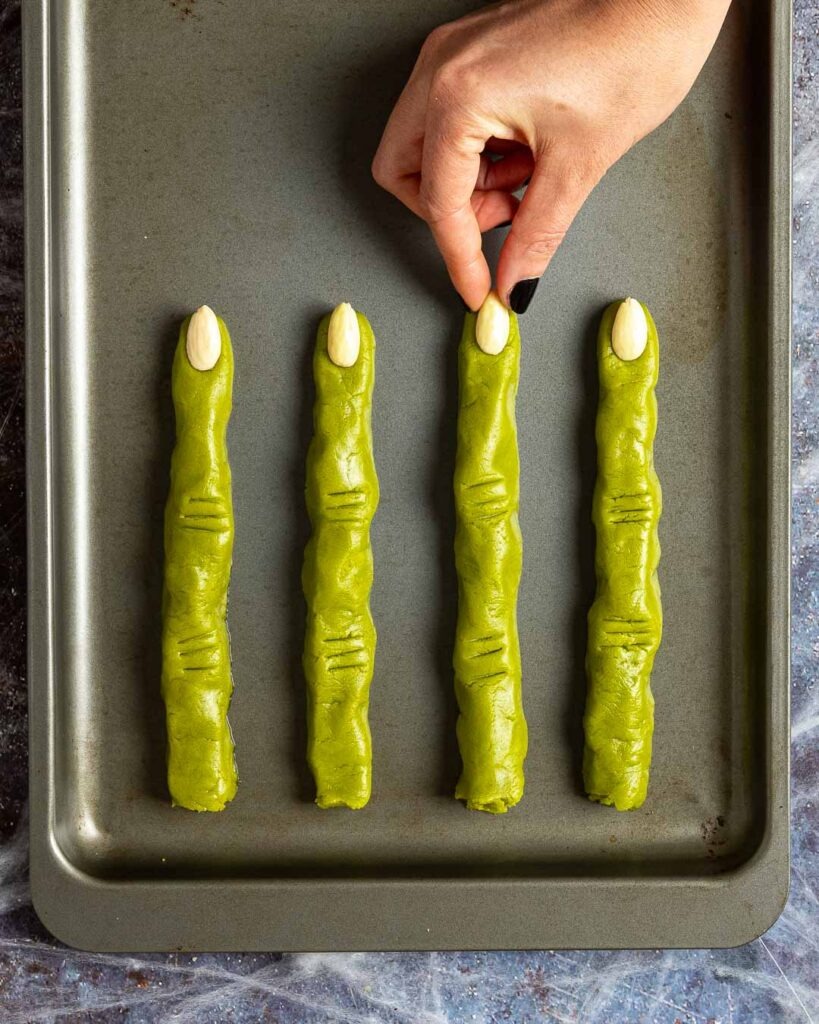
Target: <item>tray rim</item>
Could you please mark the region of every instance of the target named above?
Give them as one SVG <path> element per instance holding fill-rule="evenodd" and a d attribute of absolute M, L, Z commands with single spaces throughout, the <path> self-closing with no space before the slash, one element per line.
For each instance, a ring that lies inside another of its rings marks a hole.
<path fill-rule="evenodd" d="M 28 563 L 28 633 L 31 889 L 35 911 L 51 933 L 72 947 L 97 951 L 438 950 L 556 948 L 692 948 L 737 946 L 754 939 L 774 923 L 787 902 L 789 878 L 790 523 L 791 227 L 791 1 L 771 0 L 770 177 L 777 184 L 771 200 L 768 322 L 769 554 L 767 757 L 788 769 L 769 775 L 767 817 L 763 839 L 751 858 L 736 869 L 712 877 L 485 879 L 317 879 L 101 880 L 77 869 L 61 851 L 54 832 L 54 711 L 53 494 L 50 437 L 53 293 L 50 171 L 51 113 L 50 22 L 51 0 L 28 0 L 23 4 L 27 487 Z M 480 891 L 481 916 L 464 915 L 464 900 L 475 906 L 476 886 Z M 660 913 L 656 888 L 663 893 Z"/>

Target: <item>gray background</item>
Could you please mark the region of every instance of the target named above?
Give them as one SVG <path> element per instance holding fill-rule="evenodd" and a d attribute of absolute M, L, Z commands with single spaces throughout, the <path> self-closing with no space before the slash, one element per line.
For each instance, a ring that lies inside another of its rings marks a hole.
<path fill-rule="evenodd" d="M 816 340 L 816 315 L 809 302 L 816 299 L 816 280 L 810 278 L 810 208 L 799 205 L 815 184 L 817 156 L 815 144 L 811 150 L 811 123 L 799 125 L 801 102 L 810 110 L 816 101 L 807 67 L 801 94 L 797 87 L 797 140 L 806 146 L 797 151 L 796 198 L 797 228 L 804 218 L 805 233 L 796 233 L 796 357 L 795 396 L 796 405 L 795 474 L 796 521 L 795 526 L 795 593 L 796 609 L 794 662 L 795 777 L 804 781 L 795 799 L 797 865 L 792 900 L 782 920 L 765 939 L 741 951 L 711 955 L 698 953 L 664 954 L 659 960 L 651 954 L 565 954 L 453 956 L 360 957 L 216 958 L 205 957 L 151 958 L 131 962 L 126 958 L 98 958 L 60 953 L 55 958 L 26 911 L 14 909 L 22 891 L 15 887 L 21 875 L 22 839 L 18 839 L 5 848 L 0 864 L 10 881 L 3 891 L 10 912 L 3 920 L 8 951 L 6 993 L 16 1000 L 14 985 L 26 981 L 27 994 L 16 1003 L 14 1020 L 47 1019 L 56 1012 L 49 1008 L 47 989 L 57 987 L 62 1005 L 71 1006 L 86 999 L 111 1004 L 120 1000 L 119 986 L 131 987 L 134 999 L 147 1000 L 152 988 L 169 995 L 170 1003 L 134 1005 L 128 1012 L 134 1020 L 162 1020 L 175 1009 L 181 1009 L 180 1019 L 222 1020 L 232 1002 L 238 1018 L 242 1014 L 249 1020 L 259 1019 L 263 1005 L 271 1019 L 316 1020 L 461 1020 L 474 1013 L 477 1020 L 508 1019 L 562 1019 L 592 1020 L 597 1008 L 603 1019 L 638 1019 L 644 1006 L 647 1019 L 713 1019 L 764 1019 L 760 1002 L 750 1018 L 743 1009 L 748 1000 L 782 1001 L 778 1016 L 791 1011 L 794 1019 L 806 1019 L 815 996 L 811 984 L 809 963 L 815 963 L 815 951 L 810 949 L 809 927 L 812 893 L 811 864 L 799 860 L 801 835 L 806 845 L 811 832 L 810 813 L 814 813 L 809 790 L 816 785 L 808 751 L 811 729 L 815 729 L 817 710 L 799 696 L 808 694 L 810 678 L 806 659 L 811 655 L 810 582 L 812 566 L 808 556 L 800 570 L 800 555 L 809 556 L 808 542 L 801 543 L 802 534 L 807 538 L 814 495 L 810 465 L 811 435 L 804 427 L 809 421 L 809 395 L 812 345 Z M 19 611 L 15 626 L 14 609 L 19 608 L 20 577 L 14 559 L 19 541 L 19 525 L 15 534 L 15 484 L 19 487 L 19 461 L 15 461 L 15 452 L 19 447 L 19 426 L 16 366 L 19 353 L 19 271 L 19 219 L 18 177 L 12 164 L 4 172 L 2 200 L 3 224 L 8 226 L 3 235 L 3 316 L 8 317 L 3 332 L 3 383 L 2 395 L 10 414 L 0 416 L 4 423 L 3 458 L 7 459 L 9 495 L 3 499 L 8 527 L 4 532 L 4 542 L 9 548 L 11 577 L 3 599 L 10 602 L 10 613 L 2 622 L 11 639 L 17 636 L 17 646 L 10 644 L 3 686 L 11 703 L 19 705 L 21 667 L 19 657 Z M 20 96 L 15 94 L 16 54 L 14 47 L 16 27 L 14 6 L 3 8 L 2 24 L 6 74 L 3 129 L 10 146 L 2 151 L 14 153 L 16 123 L 15 112 Z M 18 821 L 23 788 L 20 783 L 22 759 L 19 754 L 9 760 L 8 775 L 2 782 L 4 822 L 10 834 Z M 581 287 L 574 278 L 571 287 L 560 288 L 560 265 L 555 267 L 553 293 L 537 297 L 541 304 L 560 301 L 561 294 L 581 294 L 593 304 L 598 301 L 596 292 L 617 293 L 616 281 L 600 280 L 599 265 L 595 280 Z M 226 272 L 237 275 L 229 284 L 249 307 L 258 307 L 259 296 L 242 294 L 238 267 L 240 254 L 230 252 L 229 241 L 237 231 L 236 226 L 211 241 L 224 247 Z M 367 245 L 381 246 L 380 235 L 394 236 L 402 229 L 411 230 L 397 212 L 390 210 L 385 221 L 363 234 Z M 810 35 L 816 32 L 816 13 L 797 9 L 796 74 L 800 74 L 800 61 L 810 59 L 810 50 L 800 47 L 799 28 L 802 24 Z M 438 295 L 438 323 L 430 324 L 436 339 L 443 335 L 443 327 L 456 319 L 442 281 Z M 407 404 L 427 411 L 427 422 L 438 427 L 434 399 L 421 390 L 408 396 Z M 291 274 L 298 278 L 311 254 L 299 252 L 296 238 L 288 268 L 277 268 L 286 281 Z M 20 712 L 6 714 L 3 725 L 10 751 L 23 733 Z M 377 328 L 380 287 L 351 297 L 372 316 Z M 270 171 L 253 164 L 258 158 L 255 149 L 251 156 L 239 153 L 242 181 Z M 559 362 L 549 365 L 550 373 L 567 375 L 570 362 L 569 342 L 553 347 Z M 563 418 L 558 422 L 558 409 L 553 423 L 544 424 L 543 436 L 556 445 L 567 443 L 558 431 L 567 429 Z M 269 378 L 266 366 L 259 368 L 252 381 L 266 409 L 271 401 L 263 386 Z M 407 286 L 403 270 L 407 251 L 383 258 L 393 265 L 402 288 Z M 587 235 L 599 234 L 599 224 L 591 225 L 594 209 L 591 204 L 577 228 L 581 243 L 584 224 Z M 236 335 L 242 312 L 238 298 L 234 314 L 214 297 L 213 302 L 229 319 Z M 140 274 L 150 261 L 136 246 L 134 238 L 132 274 Z M 527 531 L 540 526 L 546 536 L 549 519 L 538 525 L 539 511 L 531 501 L 532 515 L 524 524 Z M 256 230 L 261 238 L 272 229 L 270 225 L 241 224 L 239 229 L 251 237 Z M 405 360 L 410 347 L 396 340 L 391 351 L 395 360 Z M 389 373 L 387 338 L 382 338 L 380 372 Z M 418 284 L 419 304 L 430 305 L 425 281 Z M 412 380 L 406 361 L 393 367 L 403 380 Z M 203 287 L 200 275 L 190 268 L 190 289 Z M 229 283 L 215 279 L 209 283 L 212 292 L 226 291 Z M 560 315 L 582 320 L 583 310 L 563 309 Z M 432 455 L 442 448 L 433 429 L 429 442 Z M 429 486 L 420 494 L 411 495 L 407 501 L 429 501 Z M 788 953 L 788 935 L 801 934 L 801 952 L 794 941 Z M 362 156 L 353 161 L 354 170 L 363 173 L 367 160 Z M 672 346 L 667 356 L 682 363 L 683 345 L 675 352 Z M 649 295 L 662 290 L 649 280 L 642 285 Z M 145 225 L 161 236 L 164 224 L 160 221 Z M 673 276 L 668 269 L 658 268 L 658 279 L 664 281 Z M 391 417 L 388 410 L 382 419 L 388 440 Z M 341 284 L 328 279 L 321 284 L 328 292 Z M 400 474 L 391 490 L 399 495 L 403 484 Z M 434 342 L 427 342 L 420 351 L 434 355 Z M 195 18 L 170 11 L 183 24 Z M 396 429 L 390 443 L 399 446 L 402 433 Z M 225 206 L 214 184 L 213 203 Z M 260 357 L 267 349 L 259 342 L 252 349 Z M 387 324 L 392 320 L 388 307 L 379 317 Z M 266 451 L 271 437 L 259 442 L 259 451 Z M 777 961 L 792 976 L 790 980 L 778 971 Z M 564 265 L 567 272 L 572 253 L 568 247 Z M 565 390 L 549 382 L 550 394 Z M 175 286 L 169 304 L 180 300 Z M 253 572 L 249 551 L 245 572 Z M 42 1012 L 35 1009 L 36 999 L 42 997 Z M 414 241 L 405 247 L 412 252 L 420 244 Z M 177 308 L 167 310 L 169 320 L 178 313 Z M 62 976 L 70 988 L 55 984 Z M 570 410 L 562 409 L 565 420 L 571 419 Z M 389 541 L 384 546 L 384 557 L 389 558 Z M 348 268 L 343 268 L 343 280 L 349 281 Z M 112 410 L 121 407 L 112 395 Z M 201 0 L 203 19 L 207 14 L 206 4 Z M 107 1019 L 77 1015 L 75 1019 Z M 800 609 L 800 586 L 805 590 Z M 751 976 L 746 973 L 750 967 L 758 968 Z M 690 353 L 702 359 L 707 353 Z M 421 548 L 429 542 L 421 537 Z M 562 370 L 559 358 L 566 359 Z M 801 244 L 804 259 L 799 260 Z M 277 212 L 287 213 L 284 205 Z"/>

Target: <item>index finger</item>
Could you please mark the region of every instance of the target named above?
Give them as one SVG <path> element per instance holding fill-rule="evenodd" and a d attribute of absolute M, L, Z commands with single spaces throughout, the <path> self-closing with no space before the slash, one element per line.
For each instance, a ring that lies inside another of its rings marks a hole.
<path fill-rule="evenodd" d="M 419 197 L 422 215 L 429 225 L 446 264 L 453 284 L 467 305 L 474 310 L 479 309 L 491 287 L 491 275 L 483 253 L 480 226 L 471 202 L 481 168 L 480 156 L 486 141 L 461 131 L 439 121 L 429 123 L 424 137 Z"/>

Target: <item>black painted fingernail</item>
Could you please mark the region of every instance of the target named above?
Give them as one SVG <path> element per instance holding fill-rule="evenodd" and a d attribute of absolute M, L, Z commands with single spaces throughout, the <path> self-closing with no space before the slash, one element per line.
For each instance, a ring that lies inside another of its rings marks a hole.
<path fill-rule="evenodd" d="M 510 307 L 517 314 L 522 314 L 526 312 L 529 307 L 539 283 L 540 278 L 533 278 L 520 281 L 515 285 L 510 294 Z"/>

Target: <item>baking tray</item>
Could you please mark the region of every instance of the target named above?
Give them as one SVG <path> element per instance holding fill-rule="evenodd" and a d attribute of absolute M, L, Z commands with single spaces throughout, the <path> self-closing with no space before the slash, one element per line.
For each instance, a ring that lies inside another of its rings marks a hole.
<path fill-rule="evenodd" d="M 387 113 L 429 28 L 475 6 L 463 0 L 313 3 L 205 0 L 29 0 L 25 5 L 31 728 L 31 873 L 34 904 L 47 927 L 68 944 L 99 949 L 403 949 L 729 945 L 751 939 L 774 921 L 786 897 L 788 870 L 789 335 L 789 5 L 738 2 L 696 89 L 670 121 L 613 169 L 588 202 L 526 315 L 519 409 L 525 566 L 520 596 L 520 625 L 530 743 L 525 801 L 503 818 L 467 812 L 450 797 L 458 770 L 450 662 L 455 610 L 451 484 L 455 437 L 456 347 L 462 315 L 424 228 L 370 181 L 369 164 Z M 651 794 L 641 811 L 622 815 L 584 800 L 579 781 L 585 616 L 593 592 L 594 329 L 605 302 L 632 293 L 650 303 L 663 339 L 657 462 L 666 500 L 661 529 L 665 635 L 653 679 L 657 711 Z M 382 500 L 373 528 L 376 576 L 372 602 L 380 637 L 372 696 L 375 796 L 363 813 L 319 812 L 304 765 L 301 564 L 307 529 L 302 490 L 311 401 L 309 358 L 319 314 L 346 298 L 370 316 L 379 341 L 374 427 Z M 168 377 L 180 317 L 205 301 L 230 324 L 236 351 L 235 409 L 229 437 L 234 477 L 236 541 L 230 612 L 236 690 L 231 713 L 241 775 L 239 795 L 223 815 L 196 815 L 168 806 L 158 660 L 162 519 L 173 430 Z"/>

